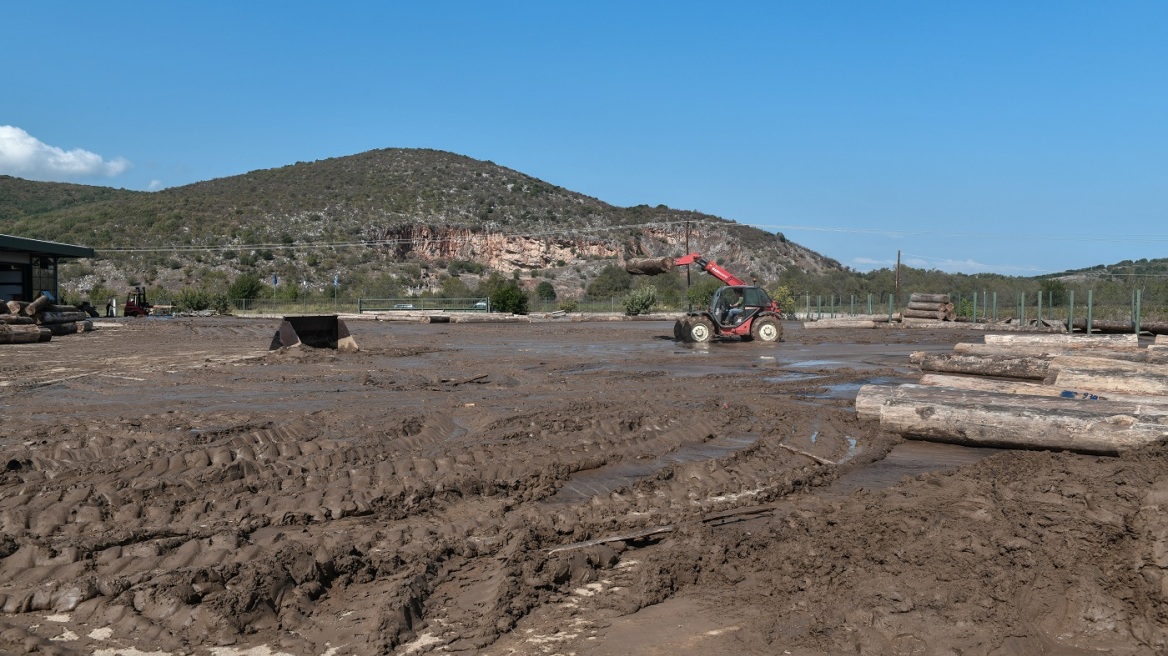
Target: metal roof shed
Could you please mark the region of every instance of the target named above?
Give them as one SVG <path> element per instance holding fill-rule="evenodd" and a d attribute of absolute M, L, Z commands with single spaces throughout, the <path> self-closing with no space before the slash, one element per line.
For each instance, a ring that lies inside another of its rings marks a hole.
<path fill-rule="evenodd" d="M 61 260 L 94 257 L 94 248 L 0 234 L 0 301 L 15 300 L 31 301 L 44 290 L 50 292 L 55 299 L 59 298 L 58 275 L 58 264 Z"/>

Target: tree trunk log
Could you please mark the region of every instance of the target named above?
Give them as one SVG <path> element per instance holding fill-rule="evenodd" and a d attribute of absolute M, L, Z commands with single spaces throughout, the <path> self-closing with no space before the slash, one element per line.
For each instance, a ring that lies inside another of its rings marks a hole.
<path fill-rule="evenodd" d="M 1108 333 L 1133 333 L 1134 327 L 1130 321 L 1095 320 L 1091 323 L 1093 332 Z M 1168 335 L 1168 322 L 1141 321 L 1141 331 L 1159 335 Z M 1075 319 L 1074 328 L 1081 331 L 1086 331 L 1086 319 Z"/>
<path fill-rule="evenodd" d="M 42 328 L 34 325 L 20 325 L 0 324 L 0 344 L 34 343 L 48 340 L 43 340 Z"/>
<path fill-rule="evenodd" d="M 953 304 L 949 303 L 914 302 L 913 302 L 909 302 L 906 307 L 911 310 L 934 311 L 952 312 L 955 308 Z"/>
<path fill-rule="evenodd" d="M 1043 380 L 1048 376 L 1051 359 L 1031 356 L 991 355 L 970 355 L 922 352 L 913 352 L 910 357 L 910 362 L 919 366 L 922 371 L 946 373 L 955 373 L 1013 378 L 1029 380 Z"/>
<path fill-rule="evenodd" d="M 1086 402 L 1063 399 L 906 385 L 896 387 L 867 385 L 857 395 L 857 413 L 864 418 L 879 418 L 881 429 L 914 438 L 979 446 L 1040 449 L 1062 449 L 1088 453 L 1109 454 L 1168 440 L 1168 407 L 1106 401 Z"/>
<path fill-rule="evenodd" d="M 21 301 L 7 301 L 6 304 L 9 313 L 14 314 L 23 314 L 24 307 L 28 307 L 29 303 Z"/>
<path fill-rule="evenodd" d="M 8 314 L 4 314 L 0 316 L 0 323 L 12 325 L 30 325 L 36 323 L 32 317 Z"/>
<path fill-rule="evenodd" d="M 952 311 L 940 310 L 922 310 L 907 308 L 902 311 L 902 316 L 906 318 L 912 318 L 927 319 L 941 321 L 952 320 L 955 316 Z"/>
<path fill-rule="evenodd" d="M 23 308 L 24 313 L 29 316 L 34 316 L 47 308 L 51 303 L 47 296 L 42 295 Z"/>
<path fill-rule="evenodd" d="M 1163 405 L 1168 405 L 1168 396 L 1146 396 L 1080 389 L 1072 389 L 1040 383 L 996 380 L 990 378 L 936 374 L 923 374 L 918 384 L 925 386 L 1032 396 L 1055 397 L 1074 400 L 1095 401 L 1101 400 L 1118 402 Z"/>
<path fill-rule="evenodd" d="M 914 293 L 910 295 L 910 303 L 920 302 L 929 303 L 950 303 L 950 298 L 948 294 L 936 294 Z"/>
<path fill-rule="evenodd" d="M 49 333 L 53 333 L 54 336 L 69 335 L 77 333 L 84 333 L 85 329 L 79 321 L 69 321 L 62 323 L 50 323 L 43 327 L 49 329 Z"/>
<path fill-rule="evenodd" d="M 1013 346 L 1001 344 L 959 343 L 954 345 L 954 353 L 969 355 L 1004 355 L 1042 357 L 1067 356 L 1086 356 L 1140 362 L 1147 361 L 1151 357 L 1149 349 L 1116 350 L 1106 349 L 1074 349 L 1057 346 Z"/>
<path fill-rule="evenodd" d="M 877 328 L 877 323 L 872 320 L 864 320 L 845 318 L 837 318 L 835 319 L 821 319 L 814 321 L 808 321 L 803 324 L 804 328 L 809 329 L 842 328 Z"/>
<path fill-rule="evenodd" d="M 1154 339 L 1154 345 L 1168 345 L 1168 335 L 1162 334 L 1157 334 Z"/>
<path fill-rule="evenodd" d="M 88 317 L 85 312 L 77 311 L 71 312 L 42 312 L 37 318 L 42 325 L 73 322 L 86 320 Z"/>
<path fill-rule="evenodd" d="M 1168 367 L 1164 363 L 1168 356 L 1158 353 L 1148 355 L 1160 362 L 1133 362 L 1111 359 L 1064 356 L 1058 356 L 1052 360 L 1048 383 L 1071 389 L 1079 388 L 1139 395 L 1168 395 Z"/>
<path fill-rule="evenodd" d="M 1077 335 L 1069 334 L 1047 335 L 991 334 L 985 336 L 985 344 L 1024 345 L 1057 345 L 1072 349 L 1106 348 L 1111 349 L 1129 348 L 1134 349 L 1139 347 L 1139 341 L 1137 336 L 1133 334 L 1119 335 Z"/>

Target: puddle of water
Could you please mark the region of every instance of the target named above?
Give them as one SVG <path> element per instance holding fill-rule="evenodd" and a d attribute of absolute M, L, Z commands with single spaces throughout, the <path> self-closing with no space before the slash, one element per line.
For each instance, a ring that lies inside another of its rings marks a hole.
<path fill-rule="evenodd" d="M 765 377 L 764 380 L 768 382 L 781 383 L 807 380 L 820 378 L 824 377 L 822 375 L 800 372 L 789 372 L 776 376 Z"/>
<path fill-rule="evenodd" d="M 845 496 L 859 489 L 876 490 L 888 488 L 896 484 L 905 477 L 910 477 L 932 472 L 946 472 L 977 462 L 986 457 L 1002 452 L 1002 449 L 976 448 L 948 444 L 918 441 L 906 441 L 894 447 L 884 459 L 845 474 L 823 490 L 825 496 Z"/>
<path fill-rule="evenodd" d="M 830 385 L 823 387 L 826 391 L 820 394 L 808 395 L 809 398 L 824 399 L 835 399 L 854 400 L 862 386 L 870 384 L 886 385 L 889 384 L 897 384 L 911 382 L 911 379 L 903 379 L 887 377 L 876 377 L 862 381 L 855 381 Z"/>
<path fill-rule="evenodd" d="M 837 361 L 827 360 L 806 360 L 791 363 L 786 366 L 800 368 L 810 367 L 831 368 L 836 368 L 845 366 L 845 363 Z"/>
<path fill-rule="evenodd" d="M 717 438 L 708 442 L 684 444 L 674 451 L 651 460 L 637 461 L 623 461 L 596 469 L 575 474 L 546 502 L 552 504 L 570 504 L 584 502 L 598 495 L 606 495 L 639 479 L 653 474 L 669 465 L 722 458 L 753 444 L 759 439 L 754 434 L 740 436 Z"/>

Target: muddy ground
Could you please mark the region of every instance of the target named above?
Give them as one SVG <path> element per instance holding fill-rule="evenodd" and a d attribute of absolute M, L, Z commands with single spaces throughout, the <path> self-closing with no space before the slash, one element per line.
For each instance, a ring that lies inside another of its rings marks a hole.
<path fill-rule="evenodd" d="M 0 349 L 0 653 L 119 654 L 608 654 L 1162 654 L 1168 641 L 1168 458 L 1156 449 L 1115 458 L 968 449 L 903 441 L 857 419 L 851 406 L 859 383 L 913 380 L 907 353 L 972 339 L 961 331 L 804 330 L 788 323 L 784 343 L 674 344 L 668 322 L 433 324 L 350 322 L 362 352 L 266 351 L 277 321 L 214 318 L 105 321 L 97 332 Z"/>

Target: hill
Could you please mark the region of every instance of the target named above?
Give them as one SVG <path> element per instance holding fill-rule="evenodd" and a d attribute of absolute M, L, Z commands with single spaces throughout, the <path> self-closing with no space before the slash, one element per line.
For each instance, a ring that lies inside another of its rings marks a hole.
<path fill-rule="evenodd" d="M 1074 281 L 1106 280 L 1113 279 L 1149 277 L 1168 277 L 1168 258 L 1144 258 L 1137 260 L 1125 260 L 1109 265 L 1102 264 L 1087 268 L 1070 270 L 1061 273 L 1051 274 L 1042 277 L 1058 279 L 1069 282 Z"/>
<path fill-rule="evenodd" d="M 371 295 L 395 280 L 409 290 L 438 289 L 449 276 L 494 271 L 509 276 L 549 278 L 570 295 L 577 295 L 604 266 L 624 258 L 683 254 L 687 221 L 691 247 L 740 273 L 773 280 L 785 269 L 816 273 L 843 269 L 838 263 L 771 233 L 702 213 L 648 205 L 620 208 L 496 164 L 442 151 L 414 149 L 382 149 L 345 157 L 295 164 L 153 192 L 141 192 L 0 177 L 0 232 L 85 245 L 98 249 L 98 260 L 71 266 L 64 271 L 64 287 L 80 293 L 98 286 L 117 288 L 137 283 L 173 290 L 185 287 L 223 288 L 242 273 L 304 282 L 308 289 L 331 290 L 334 274 L 353 295 Z"/>

